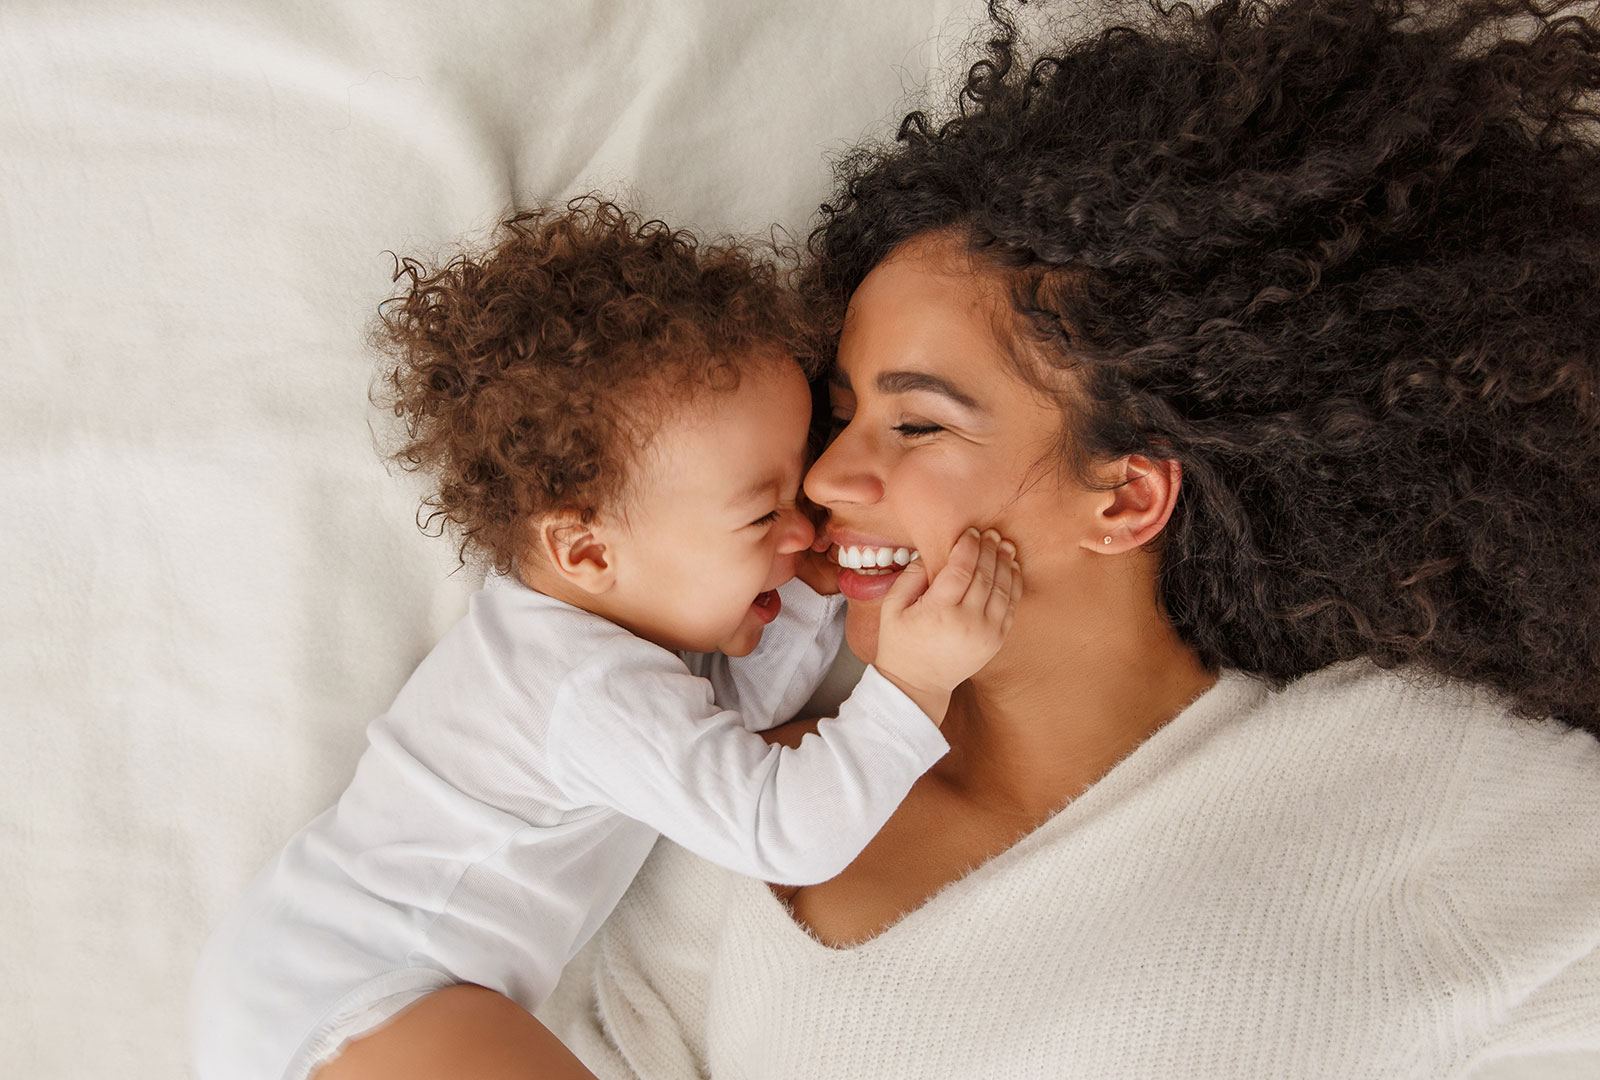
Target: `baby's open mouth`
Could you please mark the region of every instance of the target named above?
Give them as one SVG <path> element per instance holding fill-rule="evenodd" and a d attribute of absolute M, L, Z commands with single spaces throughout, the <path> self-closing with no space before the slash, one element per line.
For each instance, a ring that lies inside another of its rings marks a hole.
<path fill-rule="evenodd" d="M 830 552 L 830 558 L 839 566 L 867 576 L 878 576 L 896 573 L 911 562 L 921 558 L 917 550 L 904 547 L 839 546 L 834 544 Z"/>
<path fill-rule="evenodd" d="M 751 606 L 763 624 L 769 623 L 776 618 L 782 607 L 782 602 L 777 590 L 769 590 L 758 594 Z"/>

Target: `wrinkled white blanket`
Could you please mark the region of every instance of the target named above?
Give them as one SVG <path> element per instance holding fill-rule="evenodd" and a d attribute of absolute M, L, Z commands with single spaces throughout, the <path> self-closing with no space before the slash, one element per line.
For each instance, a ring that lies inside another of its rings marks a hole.
<path fill-rule="evenodd" d="M 389 250 L 437 255 L 463 233 L 481 234 L 512 201 L 607 189 L 670 221 L 711 231 L 803 227 L 828 188 L 825 154 L 892 124 L 933 66 L 947 63 L 982 12 L 977 0 L 852 0 L 407 3 L 79 3 L 9 0 L 0 5 L 0 477 L 4 480 L 0 652 L 0 1075 L 46 1080 L 99 1076 L 167 1080 L 184 1075 L 183 1003 L 197 946 L 255 868 L 342 789 L 363 741 L 363 730 L 458 611 L 477 579 L 454 569 L 452 548 L 413 527 L 417 484 L 386 474 L 369 431 L 367 322 L 388 290 Z"/>

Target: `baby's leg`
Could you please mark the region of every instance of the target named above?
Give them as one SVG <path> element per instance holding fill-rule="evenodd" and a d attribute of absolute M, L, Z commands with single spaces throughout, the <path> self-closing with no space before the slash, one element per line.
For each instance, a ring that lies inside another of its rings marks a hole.
<path fill-rule="evenodd" d="M 337 1058 L 316 1072 L 312 1080 L 578 1080 L 596 1080 L 592 1073 L 544 1026 L 519 1005 L 499 993 L 474 985 L 458 985 L 430 994 L 380 1028 L 346 1046 Z"/>

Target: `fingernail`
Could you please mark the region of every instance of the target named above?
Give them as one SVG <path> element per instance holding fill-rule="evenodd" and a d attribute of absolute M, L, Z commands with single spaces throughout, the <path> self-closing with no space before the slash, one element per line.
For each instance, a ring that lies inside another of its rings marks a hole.
<path fill-rule="evenodd" d="M 974 538 L 979 538 L 980 535 L 978 530 L 974 527 L 970 527 L 966 530 L 966 534 Z"/>
<path fill-rule="evenodd" d="M 1000 543 L 999 548 L 1008 555 L 1015 553 L 1015 546 L 1010 540 L 1005 540 Z"/>

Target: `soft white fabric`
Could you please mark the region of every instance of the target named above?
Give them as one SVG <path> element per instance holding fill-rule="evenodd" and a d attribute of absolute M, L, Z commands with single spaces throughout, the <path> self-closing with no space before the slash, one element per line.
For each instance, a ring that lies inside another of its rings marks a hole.
<path fill-rule="evenodd" d="M 1586 733 L 1510 719 L 1490 694 L 1351 661 L 1301 679 L 1278 694 L 1232 671 L 1076 799 L 1009 850 L 948 886 L 878 936 L 852 949 L 829 949 L 798 926 L 763 883 L 724 872 L 670 843 L 659 843 L 629 892 L 539 1014 L 603 1078 L 791 1078 L 1037 1079 L 1562 1077 L 1600 1075 L 1600 742 Z"/>
<path fill-rule="evenodd" d="M 412 522 L 419 486 L 386 474 L 367 426 L 383 419 L 366 401 L 374 363 L 362 337 L 393 266 L 385 252 L 445 254 L 463 232 L 479 237 L 513 199 L 558 198 L 602 187 L 676 223 L 711 231 L 803 227 L 829 190 L 826 156 L 868 132 L 887 133 L 930 67 L 949 55 L 981 13 L 977 0 L 543 1 L 201 0 L 0 0 L 0 472 L 5 500 L 0 589 L 0 927 L 0 1074 L 39 1080 L 172 1080 L 185 1074 L 184 1000 L 201 941 L 261 865 L 347 785 L 366 727 L 461 610 L 479 578 L 455 569 L 450 544 L 420 535 Z"/>
<path fill-rule="evenodd" d="M 300 1080 L 349 1041 L 444 984 L 469 982 L 497 990 L 531 1010 L 543 1002 L 566 964 L 612 910 L 660 834 L 738 873 L 799 884 L 828 880 L 858 856 L 921 774 L 949 749 L 936 724 L 872 667 L 848 700 L 795 748 L 769 744 L 757 733 L 795 714 L 814 691 L 842 642 L 842 598 L 819 596 L 797 579 L 780 588 L 781 609 L 750 656 L 709 666 L 710 678 L 694 675 L 684 658 L 507 576 L 492 574 L 463 617 L 425 658 L 386 713 L 373 722 L 351 786 L 268 865 L 206 947 L 194 984 L 192 1037 L 201 1080 Z"/>

